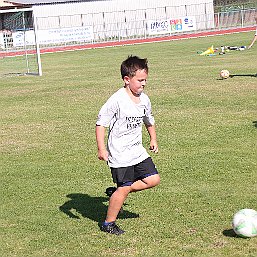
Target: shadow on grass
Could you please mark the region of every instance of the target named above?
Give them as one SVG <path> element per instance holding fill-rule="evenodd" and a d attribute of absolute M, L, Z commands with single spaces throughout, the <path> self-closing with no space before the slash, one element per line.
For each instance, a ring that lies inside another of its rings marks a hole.
<path fill-rule="evenodd" d="M 227 229 L 223 231 L 223 235 L 227 237 L 237 237 L 239 236 L 235 233 L 233 229 Z"/>
<path fill-rule="evenodd" d="M 254 126 L 257 128 L 257 121 L 253 121 Z"/>
<path fill-rule="evenodd" d="M 67 201 L 63 204 L 63 205 L 59 207 L 59 210 L 66 214 L 69 217 L 75 219 L 80 219 L 80 215 L 85 218 L 88 218 L 99 223 L 103 221 L 104 221 L 106 215 L 107 209 L 108 208 L 106 204 L 103 203 L 108 202 L 109 198 L 107 197 L 93 197 L 87 194 L 77 193 L 71 193 L 73 194 L 68 194 L 67 197 L 71 199 Z M 125 210 L 123 210 L 123 212 L 119 214 L 118 219 L 138 218 L 139 216 L 140 215 Z"/>
<path fill-rule="evenodd" d="M 231 75 L 228 77 L 234 78 L 232 77 L 240 76 L 244 76 L 253 77 L 257 77 L 257 73 L 255 74 L 237 74 Z"/>
<path fill-rule="evenodd" d="M 245 239 L 247 238 L 241 237 L 235 233 L 233 229 L 228 229 L 223 231 L 223 235 L 227 237 L 231 237 L 236 238 Z"/>
<path fill-rule="evenodd" d="M 229 78 L 238 77 L 256 77 L 257 79 L 257 73 L 255 74 L 236 74 L 232 75 L 234 74 L 230 75 L 229 74 Z M 225 80 L 225 78 L 219 78 L 216 80 Z"/>

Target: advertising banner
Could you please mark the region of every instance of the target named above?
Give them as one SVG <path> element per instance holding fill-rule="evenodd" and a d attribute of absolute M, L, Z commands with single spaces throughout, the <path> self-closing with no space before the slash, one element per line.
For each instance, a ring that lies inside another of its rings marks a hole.
<path fill-rule="evenodd" d="M 170 25 L 169 20 L 161 20 L 157 21 L 148 21 L 147 25 L 148 29 L 149 36 L 150 35 L 163 34 L 170 33 Z"/>
<path fill-rule="evenodd" d="M 67 28 L 57 29 L 43 30 L 39 30 L 38 33 L 39 44 L 50 44 L 66 42 L 74 42 L 85 41 L 89 41 L 93 39 L 93 27 L 91 26 L 86 26 L 82 27 L 77 27 Z"/>
<path fill-rule="evenodd" d="M 187 31 L 196 30 L 196 21 L 194 16 L 187 16 L 185 17 L 177 18 L 172 19 L 152 21 L 148 21 L 147 26 L 149 35 L 165 34 L 170 33 Z"/>
<path fill-rule="evenodd" d="M 4 49 L 5 48 L 4 44 L 4 40 L 3 33 L 0 32 L 0 49 Z"/>
<path fill-rule="evenodd" d="M 38 31 L 38 43 L 41 44 L 57 44 L 71 42 L 89 41 L 93 39 L 93 27 L 91 26 L 85 26 L 83 27 L 63 28 L 59 29 L 39 30 Z M 26 42 L 26 45 L 35 45 L 35 38 L 34 31 L 26 31 L 24 36 L 24 32 L 14 32 L 13 35 L 13 43 L 14 47 L 24 46 L 24 42 Z"/>
<path fill-rule="evenodd" d="M 194 15 L 189 17 L 185 17 L 176 19 L 171 19 L 169 20 L 170 24 L 170 31 L 173 32 L 187 31 L 196 30 L 196 23 Z"/>
<path fill-rule="evenodd" d="M 22 31 L 18 32 L 14 32 L 12 33 L 13 41 L 13 46 L 16 47 L 23 47 L 25 45 L 35 45 L 35 35 L 33 30 L 29 31 L 25 31 L 27 32 Z M 23 43 L 26 42 L 26 44 Z"/>

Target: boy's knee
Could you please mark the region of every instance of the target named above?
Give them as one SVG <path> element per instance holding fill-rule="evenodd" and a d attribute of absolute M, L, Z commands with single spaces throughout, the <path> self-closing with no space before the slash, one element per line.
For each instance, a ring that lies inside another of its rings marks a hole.
<path fill-rule="evenodd" d="M 154 175 L 156 176 L 155 179 L 155 185 L 159 185 L 160 183 L 160 178 L 159 174 Z"/>
<path fill-rule="evenodd" d="M 148 187 L 152 187 L 156 186 L 160 184 L 160 178 L 159 174 L 154 174 L 156 175 L 153 175 L 149 177 L 149 181 L 147 181 L 147 184 L 150 186 Z"/>
<path fill-rule="evenodd" d="M 124 195 L 128 195 L 131 191 L 131 186 L 121 186 L 117 188 L 116 192 L 118 192 L 120 194 Z"/>

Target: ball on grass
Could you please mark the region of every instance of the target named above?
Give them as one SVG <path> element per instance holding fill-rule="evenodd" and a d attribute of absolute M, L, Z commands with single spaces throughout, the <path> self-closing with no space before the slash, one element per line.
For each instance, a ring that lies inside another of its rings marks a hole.
<path fill-rule="evenodd" d="M 220 73 L 220 77 L 223 79 L 227 79 L 228 78 L 230 74 L 228 70 L 221 70 Z"/>
<path fill-rule="evenodd" d="M 247 238 L 257 236 L 257 211 L 256 211 L 252 209 L 241 209 L 233 216 L 232 225 L 234 232 L 241 237 Z"/>

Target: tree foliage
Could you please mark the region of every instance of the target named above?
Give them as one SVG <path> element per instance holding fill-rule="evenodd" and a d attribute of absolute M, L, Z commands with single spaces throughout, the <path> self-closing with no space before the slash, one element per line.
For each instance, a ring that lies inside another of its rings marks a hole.
<path fill-rule="evenodd" d="M 242 5 L 246 4 L 251 3 L 256 3 L 256 1 L 252 0 L 253 1 L 245 0 L 214 0 L 213 3 L 214 1 L 214 6 L 222 6 L 227 5 L 240 4 L 244 4 Z"/>

